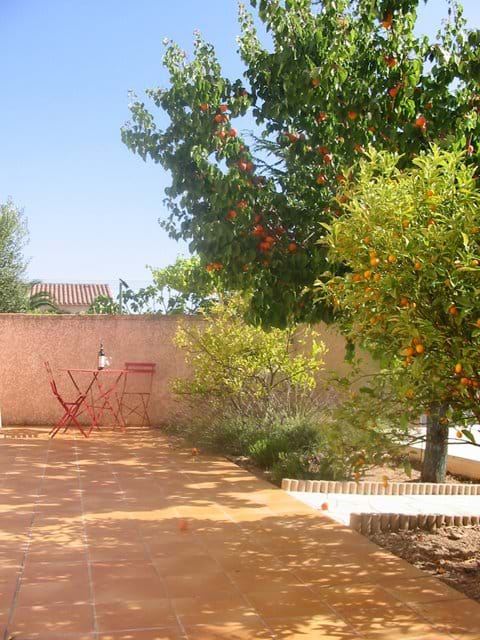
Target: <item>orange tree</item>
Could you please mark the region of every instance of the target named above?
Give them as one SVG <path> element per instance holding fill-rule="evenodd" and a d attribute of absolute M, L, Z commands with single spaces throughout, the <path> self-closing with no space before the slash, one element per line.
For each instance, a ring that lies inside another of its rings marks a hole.
<path fill-rule="evenodd" d="M 267 50 L 257 35 L 252 16 L 241 7 L 239 52 L 246 69 L 243 79 L 229 79 L 222 74 L 214 49 L 197 36 L 192 60 L 175 44 L 168 41 L 164 64 L 170 76 L 170 87 L 146 91 L 151 107 L 135 97 L 131 105 L 131 121 L 122 130 L 123 141 L 133 151 L 162 165 L 172 176 L 165 198 L 171 217 L 164 223 L 172 237 L 188 240 L 192 252 L 199 254 L 203 267 L 220 273 L 227 289 L 251 291 L 249 320 L 277 326 L 329 317 L 329 307 L 314 301 L 310 289 L 316 276 L 325 270 L 325 247 L 315 243 L 325 224 L 337 213 L 336 191 L 368 145 L 401 152 L 406 163 L 432 140 L 458 140 L 476 162 L 479 157 L 477 150 L 480 64 L 477 57 L 479 33 L 466 30 L 460 10 L 452 0 L 446 25 L 435 41 L 413 34 L 418 0 L 260 0 L 250 0 L 262 25 L 271 35 L 272 46 Z M 155 124 L 154 109 L 159 108 L 164 129 Z M 256 134 L 239 131 L 249 124 Z"/>
<path fill-rule="evenodd" d="M 344 277 L 333 277 L 327 284 L 318 282 L 319 292 L 327 291 L 334 306 L 339 325 L 349 340 L 370 350 L 384 369 L 398 400 L 403 400 L 405 416 L 428 415 L 423 481 L 444 481 L 449 426 L 457 428 L 457 437 L 473 440 L 468 424 L 480 421 L 480 200 L 473 168 L 465 164 L 464 154 L 433 149 L 417 157 L 410 168 L 400 169 L 401 157 L 385 152 L 372 152 L 367 160 L 361 162 L 357 180 L 344 187 L 342 216 L 333 222 L 325 243 L 330 247 L 330 260 L 344 262 L 351 271 Z"/>

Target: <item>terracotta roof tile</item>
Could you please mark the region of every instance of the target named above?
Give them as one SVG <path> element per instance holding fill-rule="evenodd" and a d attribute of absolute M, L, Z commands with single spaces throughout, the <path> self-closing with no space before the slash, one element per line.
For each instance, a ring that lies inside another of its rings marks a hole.
<path fill-rule="evenodd" d="M 106 296 L 113 300 L 112 292 L 109 285 L 105 284 L 80 284 L 58 283 L 40 283 L 32 285 L 31 294 L 32 295 L 42 292 L 48 293 L 53 300 L 60 306 L 90 306 L 99 295 Z"/>

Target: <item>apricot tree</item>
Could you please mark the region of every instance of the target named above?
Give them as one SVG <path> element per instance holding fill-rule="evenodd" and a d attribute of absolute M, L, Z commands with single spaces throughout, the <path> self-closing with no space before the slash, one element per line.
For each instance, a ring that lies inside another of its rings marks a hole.
<path fill-rule="evenodd" d="M 250 290 L 249 320 L 277 326 L 329 318 L 331 310 L 310 294 L 314 279 L 325 270 L 325 247 L 316 242 L 339 209 L 336 192 L 368 145 L 401 153 L 405 165 L 434 139 L 448 145 L 454 140 L 467 150 L 473 163 L 477 161 L 480 62 L 478 56 L 479 33 L 467 30 L 459 6 L 452 0 L 444 28 L 434 41 L 414 34 L 418 0 L 260 0 L 250 0 L 261 24 L 271 35 L 272 47 L 265 47 L 255 29 L 253 17 L 241 6 L 239 52 L 246 69 L 243 80 L 224 77 L 213 48 L 197 35 L 192 60 L 175 44 L 168 41 L 164 64 L 170 75 L 169 88 L 147 90 L 147 96 L 167 124 L 163 129 L 156 124 L 153 109 L 137 98 L 131 104 L 131 121 L 122 130 L 123 141 L 133 151 L 160 164 L 172 176 L 165 200 L 171 215 L 165 225 L 172 237 L 186 239 L 206 269 L 217 271 L 229 290 Z M 240 132 L 240 126 L 247 124 L 254 131 Z"/>

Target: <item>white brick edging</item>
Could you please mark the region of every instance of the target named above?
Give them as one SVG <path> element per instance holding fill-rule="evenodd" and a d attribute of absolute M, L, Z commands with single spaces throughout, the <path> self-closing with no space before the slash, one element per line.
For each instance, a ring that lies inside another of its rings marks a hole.
<path fill-rule="evenodd" d="M 415 515 L 407 514 L 381 513 L 352 513 L 350 516 L 350 527 L 355 530 L 365 535 L 384 532 L 392 532 L 419 529 L 431 531 L 441 527 L 456 526 L 475 526 L 480 524 L 480 516 L 476 516 L 432 514 L 421 514 Z"/>
<path fill-rule="evenodd" d="M 282 490 L 314 493 L 376 495 L 480 495 L 480 484 L 427 483 L 415 482 L 410 483 L 402 482 L 391 482 L 385 483 L 364 481 L 360 482 L 348 481 L 326 481 L 283 479 L 281 486 Z"/>

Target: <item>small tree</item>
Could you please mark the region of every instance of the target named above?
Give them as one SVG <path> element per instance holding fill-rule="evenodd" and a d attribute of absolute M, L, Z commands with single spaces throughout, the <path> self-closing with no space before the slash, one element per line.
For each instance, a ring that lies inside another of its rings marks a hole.
<path fill-rule="evenodd" d="M 23 250 L 28 234 L 25 220 L 21 211 L 10 200 L 0 206 L 0 313 L 6 313 L 25 312 L 28 307 L 28 290 L 24 280 L 26 264 L 23 254 Z"/>
<path fill-rule="evenodd" d="M 221 283 L 216 273 L 219 269 L 214 268 L 207 270 L 203 269 L 198 257 L 184 258 L 179 257 L 174 264 L 158 269 L 152 269 L 153 284 L 135 291 L 129 288 L 123 291 L 122 300 L 122 307 L 120 311 L 120 302 L 115 302 L 106 296 L 98 296 L 87 312 L 93 314 L 114 314 L 118 313 L 149 314 L 154 313 L 167 315 L 182 314 L 195 314 L 208 309 L 217 298 L 217 291 Z"/>
<path fill-rule="evenodd" d="M 164 313 L 194 314 L 208 309 L 217 298 L 217 290 L 222 290 L 220 280 L 217 274 L 218 268 L 213 264 L 208 271 L 204 269 L 197 255 L 190 258 L 178 258 L 174 264 L 163 268 L 152 271 L 155 287 L 162 292 L 162 297 Z"/>
<path fill-rule="evenodd" d="M 331 226 L 327 241 L 332 262 L 343 261 L 351 271 L 346 277 L 334 277 L 325 286 L 337 311 L 336 318 L 350 341 L 370 350 L 390 376 L 392 386 L 404 401 L 406 415 L 413 417 L 423 413 L 428 416 L 426 449 L 422 480 L 436 482 L 445 480 L 449 425 L 459 427 L 457 436 L 473 439 L 468 427 L 473 418 L 480 420 L 479 392 L 480 381 L 480 200 L 473 168 L 466 166 L 464 156 L 458 152 L 445 152 L 434 146 L 430 153 L 415 158 L 411 169 L 400 170 L 402 158 L 388 153 L 369 152 L 369 161 L 362 161 L 358 180 L 347 185 L 342 196 L 343 213 Z M 321 291 L 325 290 L 324 283 L 318 282 Z"/>
<path fill-rule="evenodd" d="M 325 348 L 311 329 L 305 329 L 302 337 L 292 329 L 283 330 L 275 329 L 267 332 L 258 327 L 247 325 L 241 317 L 245 303 L 235 294 L 227 300 L 218 302 L 205 317 L 205 322 L 200 326 L 186 324 L 178 329 L 174 343 L 185 351 L 187 361 L 193 370 L 193 376 L 186 380 L 178 380 L 174 387 L 177 393 L 204 400 L 213 405 L 229 405 L 237 412 L 247 414 L 257 410 L 261 417 L 272 406 L 276 406 L 279 399 L 287 407 L 288 395 L 294 392 L 309 392 L 316 386 L 315 373 L 322 367 Z"/>

